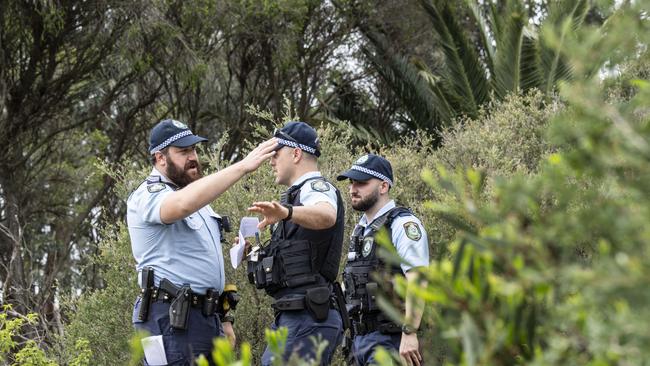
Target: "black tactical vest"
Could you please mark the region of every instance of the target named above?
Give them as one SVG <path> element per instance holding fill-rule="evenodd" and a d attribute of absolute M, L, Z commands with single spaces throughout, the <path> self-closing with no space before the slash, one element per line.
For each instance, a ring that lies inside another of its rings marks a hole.
<path fill-rule="evenodd" d="M 265 274 L 264 278 L 258 275 L 256 284 L 258 288 L 264 288 L 268 294 L 277 299 L 292 294 L 304 294 L 307 289 L 322 285 L 327 286 L 334 282 L 337 278 L 342 249 L 344 226 L 344 205 L 339 191 L 335 189 L 337 198 L 337 214 L 336 221 L 333 227 L 320 230 L 310 230 L 291 222 L 280 221 L 274 229 L 270 244 L 265 248 L 259 262 Z M 316 180 L 326 181 L 321 177 L 310 178 L 295 186 L 290 187 L 288 191 L 283 194 L 282 203 L 289 203 L 295 206 L 301 206 L 300 197 L 300 188 L 308 182 L 312 183 Z"/>
<path fill-rule="evenodd" d="M 379 314 L 380 310 L 377 303 L 378 287 L 382 287 L 382 291 L 386 292 L 387 285 L 379 286 L 373 276 L 374 271 L 389 270 L 392 275 L 403 273 L 400 266 L 396 264 L 387 269 L 384 262 L 377 254 L 378 249 L 374 238 L 382 227 L 386 227 L 391 238 L 391 225 L 396 217 L 413 214 L 409 209 L 402 207 L 395 207 L 373 221 L 370 225 L 371 229 L 367 235 L 363 235 L 364 227 L 357 225 L 351 237 L 348 260 L 344 269 L 343 277 L 345 286 L 345 294 L 348 311 L 353 320 L 359 321 L 361 314 Z M 391 292 L 389 287 L 387 292 Z"/>

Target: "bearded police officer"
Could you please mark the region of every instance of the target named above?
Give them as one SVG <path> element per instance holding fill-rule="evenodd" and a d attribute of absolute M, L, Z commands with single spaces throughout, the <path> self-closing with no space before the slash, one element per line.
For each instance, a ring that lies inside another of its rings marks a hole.
<path fill-rule="evenodd" d="M 149 151 L 153 167 L 149 177 L 129 196 L 127 203 L 127 222 L 142 291 L 134 307 L 133 320 L 136 329 L 145 330 L 153 336 L 162 336 L 166 359 L 169 365 L 190 365 L 199 354 L 204 354 L 210 359 L 213 338 L 225 333 L 234 339 L 231 323 L 221 325 L 217 312 L 219 298 L 223 299 L 224 282 L 225 278 L 221 242 L 222 218 L 213 211 L 209 204 L 247 173 L 253 171 L 274 154 L 275 140 L 271 139 L 259 145 L 242 160 L 216 173 L 203 177 L 194 145 L 207 139 L 196 135 L 183 123 L 173 120 L 163 120 L 151 130 Z"/>
<path fill-rule="evenodd" d="M 409 209 L 397 206 L 388 194 L 393 184 L 393 176 L 391 164 L 385 159 L 372 153 L 361 157 L 349 169 L 338 176 L 337 180 L 350 179 L 349 192 L 353 209 L 364 213 L 352 234 L 348 258 L 343 274 L 347 306 L 352 320 L 352 338 L 351 351 L 356 365 L 365 365 L 373 363 L 376 347 L 381 346 L 386 349 L 398 351 L 403 361 L 410 365 L 420 365 L 422 361 L 416 332 L 419 326 L 422 315 L 422 303 L 413 299 L 408 292 L 404 306 L 404 324 L 393 323 L 378 307 L 376 301 L 379 288 L 384 289 L 388 286 L 378 283 L 377 271 L 389 271 L 394 275 L 405 275 L 409 282 L 419 281 L 414 267 L 429 265 L 429 256 L 427 235 L 419 219 L 413 215 Z M 387 229 L 391 240 L 402 262 L 399 266 L 388 267 L 378 255 L 375 236 L 383 226 Z"/>
<path fill-rule="evenodd" d="M 276 315 L 272 328 L 276 329 L 283 326 L 288 328 L 288 336 L 284 358 L 288 358 L 295 351 L 304 359 L 314 358 L 316 349 L 310 337 L 320 337 L 329 343 L 322 356 L 322 364 L 329 364 L 335 349 L 342 339 L 342 319 L 333 295 L 333 283 L 337 277 L 342 248 L 344 224 L 344 206 L 339 191 L 323 177 L 318 170 L 317 159 L 320 155 L 320 148 L 315 130 L 304 122 L 289 122 L 281 129 L 275 131 L 274 136 L 277 140 L 277 154 L 270 159 L 275 178 L 275 183 L 291 187 L 282 195 L 280 202 L 254 202 L 249 210 L 262 214 L 264 218 L 259 227 L 273 225 L 271 243 L 249 258 L 249 276 L 258 288 L 263 288 L 275 300 L 273 305 Z M 262 357 L 262 365 L 272 364 L 272 355 L 268 346 Z"/>

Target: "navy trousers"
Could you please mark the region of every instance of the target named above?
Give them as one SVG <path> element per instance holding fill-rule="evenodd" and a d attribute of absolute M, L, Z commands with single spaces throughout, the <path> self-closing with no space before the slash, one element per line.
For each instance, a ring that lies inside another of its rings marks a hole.
<path fill-rule="evenodd" d="M 401 340 L 401 333 L 383 334 L 379 331 L 375 331 L 364 335 L 358 335 L 354 337 L 352 349 L 356 365 L 368 365 L 374 363 L 374 354 L 378 346 L 381 346 L 388 351 L 398 353 Z"/>
<path fill-rule="evenodd" d="M 326 340 L 328 344 L 322 355 L 321 361 L 321 365 L 329 365 L 336 348 L 341 343 L 343 335 L 342 330 L 342 322 L 341 317 L 338 311 L 330 308 L 327 320 L 320 323 L 315 321 L 313 317 L 305 310 L 297 311 L 284 311 L 279 313 L 276 317 L 274 322 L 271 326 L 272 330 L 276 330 L 280 327 L 288 327 L 288 335 L 285 352 L 283 356 L 284 360 L 288 360 L 292 353 L 296 352 L 302 359 L 315 358 L 316 348 L 310 337 L 318 338 L 320 336 L 322 340 Z M 272 354 L 267 346 L 262 358 L 262 365 L 267 366 L 272 364 Z"/>
<path fill-rule="evenodd" d="M 225 335 L 217 315 L 204 316 L 199 308 L 190 307 L 188 326 L 186 330 L 179 330 L 171 327 L 168 314 L 170 304 L 158 301 L 151 303 L 147 322 L 141 322 L 136 319 L 140 305 L 139 297 L 135 304 L 132 319 L 135 329 L 147 331 L 151 336 L 162 335 L 168 365 L 180 366 L 193 365 L 196 358 L 201 354 L 205 355 L 213 366 L 211 354 L 213 338 Z"/>

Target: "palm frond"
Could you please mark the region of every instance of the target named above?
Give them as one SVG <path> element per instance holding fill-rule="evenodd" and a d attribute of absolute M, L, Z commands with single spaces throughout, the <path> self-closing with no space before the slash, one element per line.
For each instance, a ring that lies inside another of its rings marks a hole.
<path fill-rule="evenodd" d="M 556 86 L 558 80 L 567 79 L 572 76 L 572 71 L 570 66 L 562 59 L 562 50 L 566 33 L 562 33 L 559 47 L 553 48 L 547 47 L 542 40 L 541 44 L 541 63 L 543 70 L 544 83 L 543 88 L 546 94 L 550 94 Z M 548 15 L 545 23 L 550 26 L 554 26 L 559 27 L 569 16 L 571 20 L 571 26 L 569 29 L 563 28 L 565 32 L 574 31 L 582 25 L 589 9 L 588 0 L 579 0 L 577 1 L 561 1 L 553 3 L 549 8 Z"/>
<path fill-rule="evenodd" d="M 520 69 L 521 79 L 521 90 L 524 92 L 533 88 L 542 89 L 544 86 L 543 77 L 543 73 L 541 65 L 541 55 L 538 30 L 529 25 L 524 28 L 522 41 Z"/>
<path fill-rule="evenodd" d="M 495 38 L 497 46 L 494 69 L 493 88 L 497 97 L 501 99 L 511 92 L 519 92 L 521 89 L 521 63 L 524 27 L 527 22 L 527 14 L 521 3 L 517 1 L 508 1 L 499 14 L 492 14 L 492 19 L 500 19 L 497 23 L 499 25 L 495 33 Z M 498 11 L 497 7 L 493 6 L 493 11 Z"/>
<path fill-rule="evenodd" d="M 470 116 L 477 116 L 480 104 L 486 101 L 489 95 L 489 87 L 485 67 L 481 62 L 476 47 L 470 40 L 457 21 L 458 17 L 447 1 L 440 5 L 429 0 L 421 0 L 421 4 L 431 19 L 433 27 L 441 42 L 445 59 L 445 66 L 442 77 L 449 82 L 451 88 L 447 92 L 458 101 L 459 112 Z"/>
<path fill-rule="evenodd" d="M 384 80 L 389 84 L 397 96 L 404 104 L 405 108 L 413 119 L 413 127 L 426 129 L 430 131 L 439 131 L 442 126 L 451 120 L 454 114 L 448 103 L 444 94 L 430 88 L 430 84 L 423 79 L 415 66 L 407 60 L 391 50 L 386 40 L 378 31 L 367 29 L 363 31 L 373 45 L 375 52 L 365 49 L 363 50 Z"/>

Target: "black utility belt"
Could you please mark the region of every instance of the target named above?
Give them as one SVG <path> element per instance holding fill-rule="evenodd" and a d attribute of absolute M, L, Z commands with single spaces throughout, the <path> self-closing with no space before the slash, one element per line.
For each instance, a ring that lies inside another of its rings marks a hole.
<path fill-rule="evenodd" d="M 150 300 L 155 301 L 168 302 L 175 306 L 179 306 L 181 311 L 175 313 L 183 313 L 182 308 L 187 307 L 192 307 L 201 309 L 204 316 L 210 316 L 215 314 L 218 310 L 218 303 L 220 295 L 219 291 L 212 289 L 208 289 L 206 294 L 197 294 L 188 286 L 178 287 L 166 279 L 162 279 L 158 287 L 153 287 L 150 293 Z M 183 318 L 186 314 L 178 314 Z"/>
<path fill-rule="evenodd" d="M 330 309 L 338 309 L 338 308 L 329 288 L 327 287 L 319 287 L 306 290 L 305 296 L 303 295 L 292 297 L 286 297 L 278 299 L 271 305 L 276 312 L 289 311 L 293 311 L 304 310 L 308 311 L 317 322 L 322 322 L 326 320 Z"/>
<path fill-rule="evenodd" d="M 298 298 L 282 299 L 277 300 L 270 306 L 276 311 L 297 311 L 306 309 L 305 297 L 296 297 Z M 335 298 L 330 296 L 329 307 L 332 309 L 338 309 Z"/>
<path fill-rule="evenodd" d="M 382 314 L 370 314 L 366 315 L 362 314 L 361 317 L 352 317 L 352 324 L 355 334 L 360 335 L 364 335 L 376 331 L 378 331 L 383 334 L 388 334 L 401 333 L 403 328 L 399 325 L 391 321 L 386 319 Z"/>
<path fill-rule="evenodd" d="M 213 303 L 216 305 L 219 298 L 219 294 L 216 290 L 212 296 L 190 293 L 189 296 L 190 306 L 197 308 L 202 308 L 207 304 Z M 151 294 L 151 301 L 172 302 L 176 297 L 175 293 L 171 293 L 157 287 L 154 287 Z"/>

